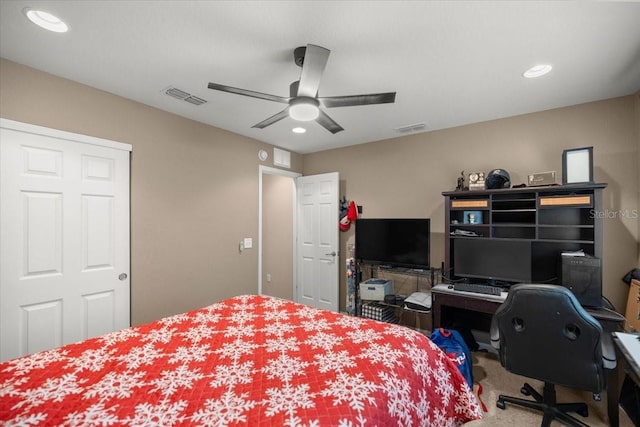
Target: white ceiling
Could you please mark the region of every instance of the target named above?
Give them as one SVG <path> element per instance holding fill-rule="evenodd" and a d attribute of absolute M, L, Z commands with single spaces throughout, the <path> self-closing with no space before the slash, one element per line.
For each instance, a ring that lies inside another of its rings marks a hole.
<path fill-rule="evenodd" d="M 428 131 L 631 94 L 640 90 L 640 2 L 440 1 L 72 1 L 0 0 L 0 56 L 5 58 L 164 110 L 300 153 L 307 153 L 405 135 L 395 129 L 424 122 Z M 314 122 L 306 123 L 307 133 L 300 135 L 290 132 L 297 123 L 288 118 L 262 130 L 250 127 L 283 109 L 283 104 L 210 90 L 206 85 L 211 82 L 288 97 L 289 83 L 299 79 L 300 68 L 293 63 L 293 48 L 312 43 L 332 50 L 320 86 L 320 97 L 397 91 L 395 104 L 334 108 L 325 111 L 346 130 L 333 135 Z M 22 13 L 27 6 L 56 14 L 72 28 L 65 34 L 51 33 L 32 25 Z M 209 101 L 198 107 L 163 93 L 170 85 Z M 535 80 L 523 79 L 522 71 L 540 62 L 554 65 L 552 73 Z"/>

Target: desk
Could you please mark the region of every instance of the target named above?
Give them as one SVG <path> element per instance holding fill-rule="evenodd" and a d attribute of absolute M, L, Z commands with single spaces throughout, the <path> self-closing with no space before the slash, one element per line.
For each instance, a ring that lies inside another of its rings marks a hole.
<path fill-rule="evenodd" d="M 443 307 L 453 307 L 471 311 L 493 315 L 498 308 L 506 298 L 508 292 L 504 292 L 499 296 L 473 293 L 461 291 L 457 291 L 444 284 L 440 284 L 433 287 L 431 291 L 432 297 L 432 302 L 433 324 L 434 329 L 442 327 L 442 315 Z"/>
<path fill-rule="evenodd" d="M 618 332 L 613 332 L 613 339 L 616 352 L 616 356 L 618 363 L 615 375 L 609 379 L 609 387 L 613 392 L 613 396 L 608 395 L 611 399 L 610 406 L 618 406 L 619 399 L 622 386 L 622 382 L 625 372 L 629 374 L 630 378 L 637 384 L 640 385 L 640 341 L 637 340 L 638 335 Z M 618 413 L 616 410 L 615 418 L 612 418 L 612 412 L 609 413 L 610 422 L 612 426 L 617 426 L 619 422 L 618 417 Z"/>
<path fill-rule="evenodd" d="M 481 294 L 454 290 L 445 284 L 440 284 L 433 287 L 431 291 L 432 297 L 433 328 L 438 328 L 442 326 L 442 311 L 444 307 L 453 307 L 475 312 L 483 313 L 493 315 L 497 309 L 504 301 L 509 293 L 503 291 L 500 296 Z M 609 333 L 619 331 L 619 328 L 625 320 L 624 316 L 612 310 L 605 308 L 591 308 L 585 307 L 586 311 L 601 323 L 604 331 Z"/>
<path fill-rule="evenodd" d="M 636 384 L 640 385 L 640 335 L 627 333 L 615 332 L 613 334 L 613 340 L 616 347 L 616 353 L 618 357 L 618 360 L 622 361 L 631 377 Z"/>
<path fill-rule="evenodd" d="M 493 315 L 497 309 L 504 301 L 508 295 L 505 291 L 499 296 L 472 293 L 468 292 L 457 291 L 444 284 L 432 287 L 432 302 L 433 324 L 434 329 L 442 326 L 442 318 L 443 308 L 452 307 L 478 313 L 483 313 L 487 315 Z M 619 426 L 619 395 L 621 384 L 619 380 L 620 374 L 623 370 L 619 362 L 614 370 L 607 370 L 607 380 L 608 384 L 607 395 L 608 406 L 607 410 L 611 427 Z M 601 323 L 604 333 L 603 339 L 610 339 L 611 334 L 620 330 L 625 318 L 620 314 L 606 308 L 597 309 L 591 308 L 584 309 Z M 616 358 L 620 360 L 621 356 Z"/>

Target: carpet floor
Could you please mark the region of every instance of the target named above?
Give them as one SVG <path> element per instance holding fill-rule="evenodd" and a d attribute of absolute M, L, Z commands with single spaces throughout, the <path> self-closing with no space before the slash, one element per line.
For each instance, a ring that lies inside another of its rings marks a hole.
<path fill-rule="evenodd" d="M 478 351 L 473 353 L 473 370 L 475 385 L 474 390 L 477 396 L 481 385 L 482 389 L 479 398 L 486 406 L 487 410 L 484 414 L 483 419 L 467 423 L 464 427 L 476 427 L 480 426 L 495 427 L 535 427 L 540 426 L 542 419 L 542 413 L 521 407 L 507 404 L 505 411 L 496 407 L 496 401 L 499 394 L 528 398 L 520 393 L 520 389 L 526 381 L 541 393 L 542 389 L 542 382 L 530 379 L 507 372 L 500 364 L 498 357 L 495 353 Z M 609 426 L 607 412 L 606 393 L 602 393 L 602 399 L 599 403 L 593 399 L 591 393 L 560 387 L 556 387 L 558 402 L 586 402 L 589 407 L 589 415 L 586 419 L 575 414 L 571 414 L 592 427 L 602 427 Z M 624 410 L 620 409 L 620 427 L 634 427 L 633 423 Z M 555 427 L 565 425 L 555 420 L 551 425 Z"/>

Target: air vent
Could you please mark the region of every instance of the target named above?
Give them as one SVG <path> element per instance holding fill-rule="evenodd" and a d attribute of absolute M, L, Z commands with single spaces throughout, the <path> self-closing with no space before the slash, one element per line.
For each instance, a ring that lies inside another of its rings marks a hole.
<path fill-rule="evenodd" d="M 167 95 L 177 99 L 183 100 L 190 103 L 194 105 L 201 105 L 207 102 L 206 100 L 174 87 L 170 87 L 164 90 L 164 92 Z"/>
<path fill-rule="evenodd" d="M 172 87 L 167 89 L 166 89 L 165 93 L 168 95 L 178 99 L 182 99 L 182 100 L 191 95 L 188 93 Z"/>
<path fill-rule="evenodd" d="M 424 130 L 426 128 L 426 124 L 424 123 L 415 123 L 417 124 L 413 124 L 400 127 L 393 129 L 396 131 L 400 133 L 405 133 L 416 132 Z"/>
<path fill-rule="evenodd" d="M 187 102 L 191 103 L 195 105 L 200 105 L 206 103 L 207 101 L 201 98 L 194 96 L 189 96 L 183 100 L 185 100 Z"/>

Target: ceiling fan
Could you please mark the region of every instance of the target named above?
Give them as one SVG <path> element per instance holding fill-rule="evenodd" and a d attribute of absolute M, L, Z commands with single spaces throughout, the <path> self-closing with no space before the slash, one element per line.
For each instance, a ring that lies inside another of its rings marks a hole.
<path fill-rule="evenodd" d="M 318 97 L 318 90 L 321 78 L 328 60 L 330 50 L 316 45 L 310 44 L 294 49 L 294 62 L 302 68 L 299 80 L 290 84 L 290 97 L 279 96 L 213 83 L 208 83 L 208 88 L 221 91 L 288 104 L 287 108 L 251 127 L 262 129 L 279 121 L 288 116 L 295 120 L 302 121 L 309 121 L 314 120 L 333 134 L 345 130 L 319 107 L 329 108 L 389 103 L 395 102 L 395 92 L 329 97 Z"/>

